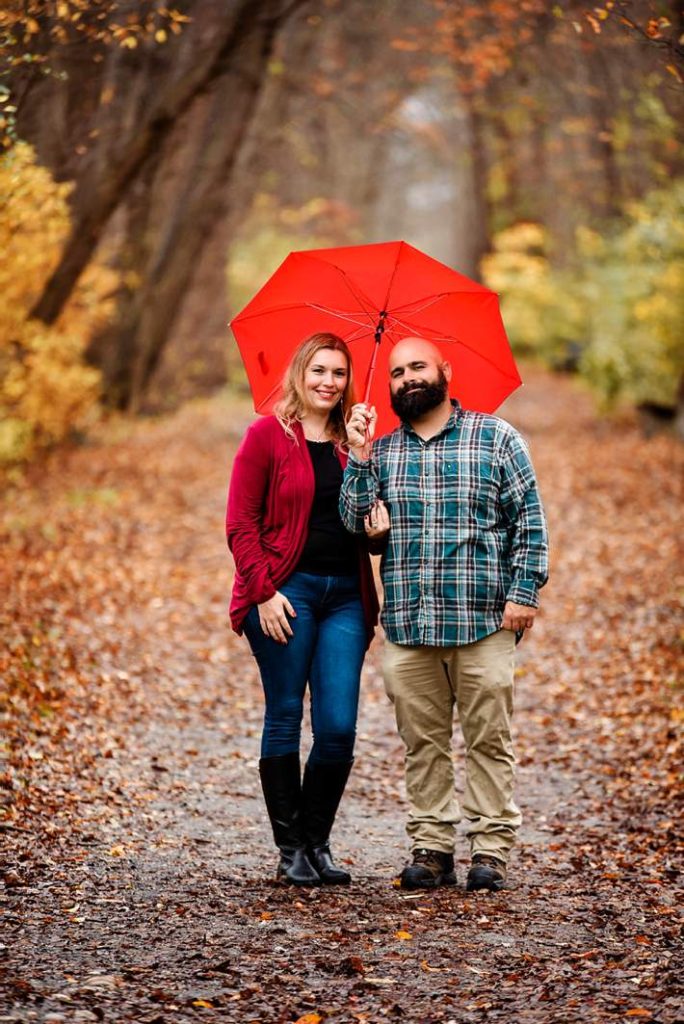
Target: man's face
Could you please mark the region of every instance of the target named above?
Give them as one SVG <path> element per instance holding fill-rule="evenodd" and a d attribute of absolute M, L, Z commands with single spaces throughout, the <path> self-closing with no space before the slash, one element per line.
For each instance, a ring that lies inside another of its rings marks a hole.
<path fill-rule="evenodd" d="M 418 349 L 415 351 L 407 350 L 404 356 L 404 350 L 397 350 L 397 356 L 392 361 L 390 368 L 390 397 L 393 410 L 403 420 L 410 421 L 427 413 L 441 404 L 448 395 L 448 379 L 436 358 L 429 352 Z"/>

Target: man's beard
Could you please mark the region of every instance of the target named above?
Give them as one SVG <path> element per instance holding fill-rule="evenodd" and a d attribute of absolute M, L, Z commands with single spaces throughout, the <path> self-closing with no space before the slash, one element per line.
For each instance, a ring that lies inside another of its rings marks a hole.
<path fill-rule="evenodd" d="M 438 380 L 434 383 L 428 384 L 424 383 L 405 385 L 396 393 L 390 392 L 391 407 L 399 418 L 409 422 L 424 415 L 440 405 L 448 395 L 448 382 L 441 367 L 438 371 Z M 408 386 L 412 387 L 410 393 L 406 393 Z"/>

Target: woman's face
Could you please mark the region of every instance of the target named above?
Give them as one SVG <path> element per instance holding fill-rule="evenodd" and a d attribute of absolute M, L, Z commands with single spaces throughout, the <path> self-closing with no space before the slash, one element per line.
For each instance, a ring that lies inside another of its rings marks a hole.
<path fill-rule="evenodd" d="M 320 349 L 313 356 L 306 368 L 303 381 L 304 401 L 307 411 L 322 413 L 331 411 L 341 400 L 348 381 L 348 369 L 346 356 L 343 352 L 329 349 Z"/>

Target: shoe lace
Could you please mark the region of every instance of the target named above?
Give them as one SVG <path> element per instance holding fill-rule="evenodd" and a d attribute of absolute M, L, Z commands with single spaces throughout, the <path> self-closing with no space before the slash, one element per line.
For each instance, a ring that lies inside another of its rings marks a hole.
<path fill-rule="evenodd" d="M 413 854 L 413 863 L 416 864 L 426 864 L 425 865 L 434 863 L 437 859 L 435 852 L 425 849 L 415 850 Z"/>
<path fill-rule="evenodd" d="M 473 858 L 473 863 L 492 867 L 497 870 L 500 870 L 503 865 L 498 859 L 488 855 L 480 854 L 476 854 Z"/>

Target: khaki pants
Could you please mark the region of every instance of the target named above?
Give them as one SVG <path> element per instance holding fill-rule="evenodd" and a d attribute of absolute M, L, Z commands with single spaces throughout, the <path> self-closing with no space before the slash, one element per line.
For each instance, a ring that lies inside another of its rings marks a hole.
<path fill-rule="evenodd" d="M 407 829 L 414 850 L 423 847 L 448 853 L 454 850 L 455 826 L 462 819 L 454 789 L 454 771 L 451 745 L 454 705 L 456 705 L 466 748 L 463 814 L 467 820 L 471 854 L 486 853 L 506 862 L 522 818 L 513 800 L 515 760 L 510 732 L 513 699 L 514 633 L 502 630 L 470 645 L 443 648 L 398 646 L 387 641 L 383 667 L 387 693 L 394 706 L 398 730 L 406 748 L 405 772 L 409 811 Z"/>

